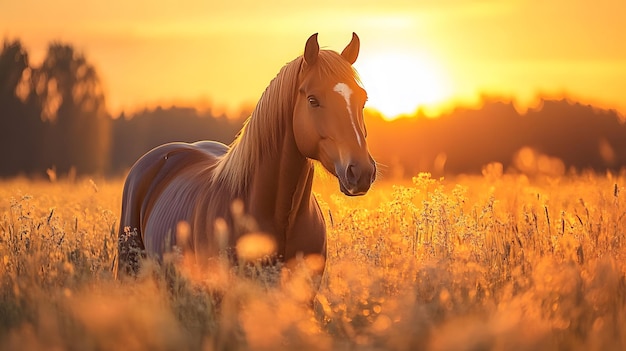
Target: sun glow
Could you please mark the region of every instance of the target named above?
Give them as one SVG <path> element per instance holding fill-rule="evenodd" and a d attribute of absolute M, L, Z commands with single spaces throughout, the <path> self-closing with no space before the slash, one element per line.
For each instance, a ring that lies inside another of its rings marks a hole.
<path fill-rule="evenodd" d="M 437 106 L 441 105 L 447 100 L 451 98 L 450 88 L 445 74 L 436 62 L 420 55 L 410 53 L 392 52 L 368 55 L 364 52 L 355 65 L 360 75 L 368 94 L 368 106 L 380 112 L 388 119 L 393 119 L 401 115 L 414 113 L 419 107 L 429 112 L 436 112 Z"/>

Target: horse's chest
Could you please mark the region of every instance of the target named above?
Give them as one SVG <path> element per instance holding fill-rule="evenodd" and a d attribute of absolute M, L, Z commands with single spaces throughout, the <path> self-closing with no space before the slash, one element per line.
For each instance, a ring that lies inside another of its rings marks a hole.
<path fill-rule="evenodd" d="M 287 241 L 285 247 L 285 257 L 287 260 L 294 257 L 300 253 L 305 255 L 310 254 L 317 254 L 325 256 L 326 246 L 326 229 L 325 222 L 316 200 L 312 197 L 308 206 L 303 207 L 293 219 L 293 223 L 289 225 L 286 237 Z"/>

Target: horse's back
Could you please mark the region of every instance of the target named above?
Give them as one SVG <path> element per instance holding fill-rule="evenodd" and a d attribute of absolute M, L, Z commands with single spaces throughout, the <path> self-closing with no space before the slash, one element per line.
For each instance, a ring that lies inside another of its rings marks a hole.
<path fill-rule="evenodd" d="M 220 157 L 227 153 L 229 149 L 229 147 L 222 143 L 214 141 L 208 141 L 204 140 L 200 141 L 190 144 L 216 157 Z"/>
<path fill-rule="evenodd" d="M 120 234 L 118 265 L 130 265 L 133 271 L 137 270 L 136 263 L 138 259 L 137 255 L 129 254 L 130 251 L 146 250 L 148 254 L 162 255 L 166 247 L 164 232 L 172 228 L 159 228 L 159 222 L 149 224 L 152 213 L 156 210 L 155 216 L 167 214 L 166 218 L 160 218 L 160 222 L 171 227 L 169 222 L 177 221 L 179 217 L 188 215 L 190 203 L 194 194 L 193 184 L 184 184 L 185 180 L 201 169 L 210 167 L 224 154 L 228 151 L 228 147 L 218 142 L 203 141 L 192 144 L 184 143 L 170 143 L 159 146 L 144 154 L 132 167 L 127 177 L 124 185 L 120 223 Z M 163 195 L 171 196 L 175 202 L 170 202 L 172 211 L 166 211 L 162 208 L 154 206 L 159 202 L 158 198 Z M 183 187 L 183 191 L 177 191 L 171 187 L 173 183 Z"/>

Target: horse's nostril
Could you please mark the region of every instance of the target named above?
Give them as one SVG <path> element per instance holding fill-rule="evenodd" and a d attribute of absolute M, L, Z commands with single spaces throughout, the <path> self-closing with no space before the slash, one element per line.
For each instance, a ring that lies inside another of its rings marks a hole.
<path fill-rule="evenodd" d="M 355 186 L 358 184 L 358 181 L 360 177 L 360 173 L 361 173 L 359 168 L 352 164 L 349 164 L 346 170 L 346 178 L 349 184 Z"/>

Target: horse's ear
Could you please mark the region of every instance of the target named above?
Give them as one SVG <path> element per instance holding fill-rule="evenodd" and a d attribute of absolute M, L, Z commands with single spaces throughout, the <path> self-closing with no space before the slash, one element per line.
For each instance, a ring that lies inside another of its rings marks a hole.
<path fill-rule="evenodd" d="M 354 64 L 358 56 L 360 48 L 360 40 L 356 33 L 353 32 L 351 41 L 345 49 L 343 50 L 341 54 L 350 64 Z"/>
<path fill-rule="evenodd" d="M 304 55 L 304 59 L 307 65 L 314 65 L 317 60 L 319 52 L 319 45 L 317 40 L 318 32 L 310 36 L 306 43 Z"/>

